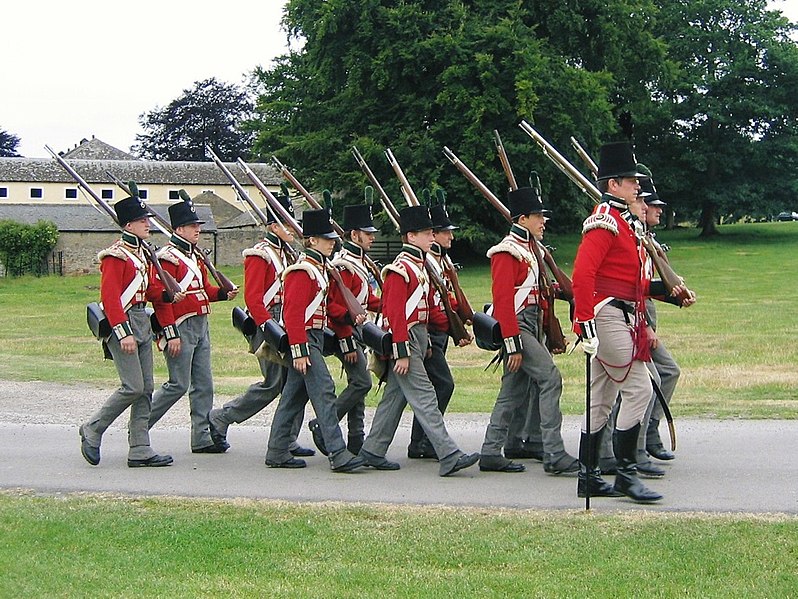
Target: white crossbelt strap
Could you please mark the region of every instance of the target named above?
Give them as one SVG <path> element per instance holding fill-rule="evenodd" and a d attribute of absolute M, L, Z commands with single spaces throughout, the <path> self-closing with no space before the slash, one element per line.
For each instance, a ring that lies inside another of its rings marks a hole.
<path fill-rule="evenodd" d="M 427 283 L 425 278 L 420 270 L 416 265 L 409 261 L 404 262 L 406 267 L 413 271 L 418 281 L 418 285 L 407 301 L 405 311 L 405 317 L 408 318 L 418 306 L 421 299 L 426 290 Z"/>
<path fill-rule="evenodd" d="M 193 278 L 197 280 L 200 288 L 203 288 L 202 274 L 198 264 L 196 261 L 191 259 L 181 252 L 179 251 L 171 251 L 172 255 L 176 257 L 187 266 L 188 270 L 186 274 L 179 282 L 180 289 L 186 292 Z"/>
<path fill-rule="evenodd" d="M 263 303 L 264 307 L 269 308 L 273 300 L 281 288 L 281 274 L 285 268 L 285 266 L 279 256 L 279 254 L 270 247 L 267 247 L 263 250 L 270 256 L 272 264 L 275 269 L 275 279 L 270 287 L 265 291 L 263 298 Z"/>
<path fill-rule="evenodd" d="M 123 309 L 127 308 L 135 295 L 139 290 L 145 280 L 144 273 L 146 273 L 146 266 L 140 258 L 128 250 L 123 247 L 120 248 L 133 263 L 136 269 L 136 274 L 122 294 L 120 299 Z"/>
<path fill-rule="evenodd" d="M 308 306 L 305 312 L 305 322 L 309 321 L 320 305 L 325 300 L 327 285 L 327 280 L 319 269 L 314 265 L 306 261 L 306 266 L 310 269 L 320 287 L 320 291 L 314 299 Z"/>

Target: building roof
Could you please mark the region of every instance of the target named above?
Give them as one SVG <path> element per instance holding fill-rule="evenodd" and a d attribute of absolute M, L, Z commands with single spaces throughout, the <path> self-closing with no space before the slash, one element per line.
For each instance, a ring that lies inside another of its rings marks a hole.
<path fill-rule="evenodd" d="M 60 154 L 65 159 L 70 160 L 74 159 L 89 160 L 137 160 L 135 156 L 118 149 L 94 137 L 91 140 L 83 139 L 76 147 Z"/>
<path fill-rule="evenodd" d="M 55 223 L 60 232 L 103 232 L 118 231 L 119 229 L 104 212 L 100 212 L 92 206 L 85 203 L 77 204 L 44 204 L 40 205 L 24 204 L 3 204 L 1 218 L 25 224 L 33 224 L 43 220 Z M 218 230 L 210 207 L 206 205 L 195 204 L 198 217 L 206 223 L 202 225 L 203 232 L 214 233 Z M 169 223 L 168 205 L 149 205 L 150 209 L 154 211 Z M 153 226 L 153 234 L 158 233 Z"/>

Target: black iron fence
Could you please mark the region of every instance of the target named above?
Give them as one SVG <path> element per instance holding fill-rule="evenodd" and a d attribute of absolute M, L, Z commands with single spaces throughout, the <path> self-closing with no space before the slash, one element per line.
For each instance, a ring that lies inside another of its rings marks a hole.
<path fill-rule="evenodd" d="M 0 256 L 0 277 L 10 277 L 21 276 L 25 274 L 32 274 L 36 276 L 58 275 L 62 277 L 64 270 L 64 264 L 63 251 L 55 251 L 43 260 L 33 260 L 26 256 L 16 256 L 10 255 Z"/>

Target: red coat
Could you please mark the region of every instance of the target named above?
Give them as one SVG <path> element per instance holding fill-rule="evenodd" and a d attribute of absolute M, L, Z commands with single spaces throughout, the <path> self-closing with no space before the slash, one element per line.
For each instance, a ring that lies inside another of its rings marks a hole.
<path fill-rule="evenodd" d="M 164 271 L 172 275 L 178 283 L 185 282 L 180 286 L 189 295 L 183 300 L 174 304 L 161 301 L 155 303 L 156 316 L 162 327 L 178 324 L 190 316 L 209 314 L 211 310 L 208 303 L 227 299 L 226 292 L 219 287 L 211 284 L 204 263 L 198 260 L 194 254 L 193 247 L 189 255 L 182 252 L 174 245 L 170 244 L 161 249 L 158 253 L 159 260 Z M 195 266 L 199 276 L 188 277 L 189 268 L 181 258 L 186 258 Z"/>
<path fill-rule="evenodd" d="M 101 277 L 100 291 L 101 299 L 106 316 L 111 328 L 128 321 L 126 312 L 132 304 L 162 299 L 163 287 L 159 279 L 154 276 L 154 269 L 148 264 L 140 247 L 136 247 L 119 240 L 115 244 L 99 253 Z M 138 288 L 131 298 L 123 305 L 121 300 L 123 294 L 137 275 L 141 275 L 142 281 Z M 123 248 L 138 258 L 139 266 L 121 249 Z"/>
<path fill-rule="evenodd" d="M 621 215 L 620 211 L 605 199 L 595 208 L 593 213 L 585 222 L 583 229 L 583 238 L 576 255 L 572 280 L 575 304 L 575 319 L 577 323 L 594 319 L 594 307 L 610 297 L 635 302 L 642 302 L 648 293 L 649 283 L 642 266 L 645 254 L 631 226 Z M 575 326 L 575 331 L 580 332 L 579 326 Z M 613 198 L 605 194 L 605 198 Z"/>
<path fill-rule="evenodd" d="M 328 290 L 327 276 L 322 263 L 306 254 L 304 258 L 295 264 L 287 268 L 283 277 L 283 290 L 284 294 L 283 319 L 290 346 L 307 345 L 307 329 L 322 329 L 327 325 L 326 298 Z M 316 310 L 306 319 L 306 310 L 321 294 L 321 299 Z M 318 279 L 316 272 L 321 273 L 322 281 Z"/>
<path fill-rule="evenodd" d="M 281 278 L 283 270 L 285 269 L 280 248 L 266 240 L 243 252 L 244 258 L 244 297 L 247 308 L 255 323 L 259 326 L 272 318 L 269 309 L 278 303 L 282 303 L 283 295 Z M 264 298 L 267 292 L 272 289 L 277 283 L 277 290 L 267 305 Z M 275 265 L 273 256 L 280 260 L 280 264 Z"/>
<path fill-rule="evenodd" d="M 382 313 L 392 333 L 394 348 L 394 357 L 406 357 L 409 353 L 408 343 L 410 327 L 418 323 L 427 324 L 429 317 L 429 283 L 424 272 L 423 252 L 417 248 L 406 245 L 391 265 L 386 266 L 383 270 L 384 284 L 382 298 Z M 410 315 L 406 313 L 408 301 L 415 294 L 420 285 L 422 290 L 417 301 L 410 309 Z"/>
<path fill-rule="evenodd" d="M 360 257 L 350 254 L 341 257 L 334 262 L 344 284 L 356 298 L 363 296 L 360 304 L 363 309 L 372 312 L 379 312 L 381 303 L 380 299 L 373 291 L 366 276 L 367 270 Z M 342 292 L 334 279 L 330 284 L 328 300 L 328 307 L 329 325 L 339 339 L 343 339 L 353 336 L 352 323 Z"/>

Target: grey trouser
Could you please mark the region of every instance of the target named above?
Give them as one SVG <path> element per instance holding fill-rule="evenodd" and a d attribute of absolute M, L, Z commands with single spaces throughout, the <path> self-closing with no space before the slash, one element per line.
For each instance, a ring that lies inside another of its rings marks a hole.
<path fill-rule="evenodd" d="M 121 385 L 89 419 L 83 426 L 83 434 L 90 445 L 100 448 L 102 435 L 118 416 L 130 406 L 130 416 L 128 428 L 129 459 L 148 459 L 156 454 L 150 447 L 149 431 L 149 422 L 153 385 L 153 366 L 152 333 L 149 317 L 143 308 L 130 308 L 127 315 L 137 346 L 137 352 L 129 354 L 123 352 L 119 342 L 113 334 L 107 341 L 107 345 L 118 373 Z"/>
<path fill-rule="evenodd" d="M 167 351 L 163 351 L 170 378 L 154 394 L 149 422 L 151 428 L 174 404 L 188 392 L 191 421 L 191 449 L 199 449 L 213 444 L 209 431 L 209 413 L 213 406 L 214 389 L 211 368 L 211 347 L 207 315 L 188 317 L 177 326 L 181 341 L 181 352 L 175 357 L 171 357 Z"/>
<path fill-rule="evenodd" d="M 632 335 L 631 325 L 627 324 L 623 310 L 608 304 L 601 308 L 595 319 L 599 347 L 597 355 L 591 362 L 591 396 L 590 427 L 592 432 L 598 431 L 607 423 L 612 407 L 619 395 L 621 399 L 616 424 L 617 430 L 627 430 L 644 421 L 651 402 L 653 391 L 646 364 L 639 360 L 631 360 L 635 350 Z"/>
<path fill-rule="evenodd" d="M 561 434 L 562 416 L 559 403 L 562 390 L 562 378 L 549 352 L 537 339 L 537 306 L 529 306 L 517 315 L 522 346 L 522 356 L 521 366 L 517 372 L 508 372 L 506 356 L 504 362 L 504 371 L 501 381 L 501 387 L 486 432 L 481 454 L 489 456 L 499 456 L 507 441 L 511 419 L 518 409 L 529 405 L 530 393 L 537 389 L 543 449 L 546 453 L 560 453 L 565 450 Z"/>
<path fill-rule="evenodd" d="M 245 393 L 226 403 L 214 413 L 214 417 L 226 424 L 239 423 L 244 422 L 265 408 L 281 393 L 287 377 L 287 368 L 272 361 L 258 358 L 258 362 L 263 379 L 249 386 Z M 300 431 L 304 416 L 304 410 L 298 414 L 291 431 L 292 449 L 296 447 L 295 441 Z"/>
<path fill-rule="evenodd" d="M 524 396 L 524 401 L 520 403 L 512 415 L 508 430 L 508 437 L 504 449 L 519 449 L 525 444 L 541 451 L 543 447 L 542 442 L 540 411 L 539 402 L 539 389 L 534 382 L 530 381 L 528 394 Z"/>
<path fill-rule="evenodd" d="M 453 394 L 455 386 L 451 371 L 446 358 L 449 337 L 448 333 L 439 331 L 429 331 L 429 340 L 432 354 L 424 360 L 424 366 L 430 381 L 436 393 L 438 409 L 443 416 Z M 417 443 L 426 438 L 422 426 L 414 415 L 411 433 L 411 443 Z"/>
<path fill-rule="evenodd" d="M 292 427 L 298 415 L 304 413 L 305 406 L 309 398 L 316 415 L 332 467 L 342 466 L 354 457 L 346 448 L 339 425 L 335 405 L 336 400 L 334 382 L 328 370 L 322 353 L 323 343 L 323 331 L 318 329 L 307 330 L 310 364 L 304 377 L 293 367 L 288 368 L 287 379 L 272 422 L 266 459 L 281 463 L 293 459 L 289 449 L 292 441 Z"/>
<path fill-rule="evenodd" d="M 364 434 L 365 404 L 365 399 L 372 386 L 372 382 L 367 360 L 361 346 L 356 344 L 357 363 L 350 363 L 345 360 L 343 354 L 337 352 L 336 355 L 341 362 L 347 378 L 347 386 L 338 396 L 335 402 L 339 422 L 346 414 L 348 427 L 348 437 L 362 438 Z"/>
<path fill-rule="evenodd" d="M 449 472 L 462 454 L 446 429 L 442 415 L 438 409 L 436 394 L 425 369 L 423 360 L 429 343 L 428 331 L 424 324 L 416 324 L 408 330 L 409 352 L 409 372 L 405 375 L 398 375 L 393 371 L 394 360 L 389 360 L 387 366 L 388 371 L 386 384 L 383 396 L 376 409 L 370 432 L 363 445 L 363 450 L 379 457 L 384 457 L 395 435 L 405 406 L 409 403 L 439 458 L 441 474 Z"/>

